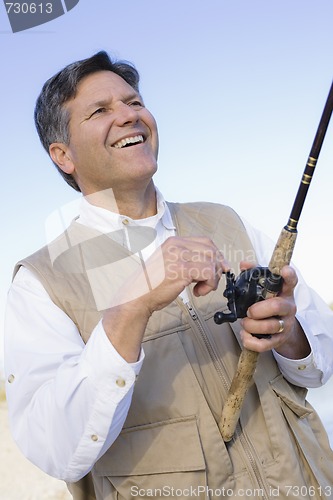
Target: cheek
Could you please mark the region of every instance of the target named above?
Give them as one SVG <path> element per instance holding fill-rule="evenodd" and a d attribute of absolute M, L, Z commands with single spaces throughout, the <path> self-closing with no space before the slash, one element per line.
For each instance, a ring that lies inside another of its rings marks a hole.
<path fill-rule="evenodd" d="M 152 142 L 156 156 L 157 158 L 159 146 L 159 140 L 157 124 L 152 114 L 148 111 L 147 110 L 146 124 L 150 130 L 152 138 Z"/>
<path fill-rule="evenodd" d="M 141 111 L 141 115 L 140 117 L 142 121 L 150 130 L 152 134 L 157 134 L 157 124 L 154 117 L 153 116 L 146 108 L 143 108 Z"/>
<path fill-rule="evenodd" d="M 151 120 L 151 127 L 152 133 L 154 133 L 158 138 L 158 131 L 157 124 L 153 116 L 151 115 L 150 114 Z"/>
<path fill-rule="evenodd" d="M 78 157 L 83 157 L 90 156 L 95 153 L 98 147 L 103 146 L 102 142 L 101 137 L 96 137 L 96 134 L 91 133 L 87 130 L 78 137 L 71 138 L 70 146 L 77 158 Z"/>

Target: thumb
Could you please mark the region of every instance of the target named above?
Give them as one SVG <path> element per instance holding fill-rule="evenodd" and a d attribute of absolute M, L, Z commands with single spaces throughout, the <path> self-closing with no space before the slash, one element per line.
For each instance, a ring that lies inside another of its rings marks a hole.
<path fill-rule="evenodd" d="M 281 295 L 288 296 L 293 295 L 294 290 L 298 282 L 298 278 L 296 273 L 295 271 L 291 266 L 287 265 L 288 266 L 284 266 L 281 270 L 281 275 L 283 279 L 283 283 L 282 290 L 280 294 L 281 297 Z"/>

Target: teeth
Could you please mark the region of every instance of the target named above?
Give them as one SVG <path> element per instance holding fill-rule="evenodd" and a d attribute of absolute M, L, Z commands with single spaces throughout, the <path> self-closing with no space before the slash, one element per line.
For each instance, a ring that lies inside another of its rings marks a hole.
<path fill-rule="evenodd" d="M 128 144 L 143 143 L 144 139 L 142 135 L 138 135 L 136 136 L 130 137 L 123 139 L 115 144 L 114 145 L 113 147 L 118 148 L 122 148 Z"/>

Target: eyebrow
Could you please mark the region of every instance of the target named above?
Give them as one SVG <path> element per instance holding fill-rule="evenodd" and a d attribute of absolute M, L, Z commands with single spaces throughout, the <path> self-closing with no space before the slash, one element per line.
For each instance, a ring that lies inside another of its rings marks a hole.
<path fill-rule="evenodd" d="M 99 108 L 100 107 L 105 107 L 109 106 L 113 99 L 113 98 L 109 99 L 104 99 L 96 101 L 88 105 L 87 106 L 84 111 L 87 114 L 95 109 Z M 136 91 L 134 89 L 133 92 L 129 94 L 122 99 L 125 101 L 129 101 L 133 99 L 134 98 L 139 98 L 143 102 L 141 95 Z"/>
<path fill-rule="evenodd" d="M 83 111 L 84 116 L 85 115 L 89 115 L 93 110 L 98 108 L 101 107 L 107 107 L 110 103 L 111 101 L 108 99 L 104 99 L 102 100 L 96 101 L 92 103 L 87 105 Z"/>

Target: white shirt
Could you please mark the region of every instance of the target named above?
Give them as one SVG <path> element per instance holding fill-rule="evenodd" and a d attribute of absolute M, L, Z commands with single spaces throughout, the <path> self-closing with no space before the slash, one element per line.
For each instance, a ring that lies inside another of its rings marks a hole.
<path fill-rule="evenodd" d="M 86 474 L 115 440 L 122 428 L 130 405 L 135 381 L 144 360 L 143 350 L 138 362 L 129 364 L 118 354 L 108 339 L 100 322 L 93 331 L 88 342 L 84 343 L 76 327 L 66 314 L 53 303 L 39 281 L 28 269 L 21 267 L 9 291 L 6 316 L 5 349 L 5 364 L 10 421 L 13 436 L 26 457 L 51 476 L 71 482 L 77 481 Z M 329 308 L 313 291 L 309 290 L 300 276 L 295 295 L 298 310 L 297 317 L 307 335 L 313 352 L 303 360 L 291 360 L 274 353 L 283 375 L 290 381 L 301 386 L 314 387 L 325 383 L 332 374 L 333 342 L 333 315 Z M 145 220 L 134 221 L 127 217 L 93 206 L 83 199 L 78 222 L 106 233 L 129 225 L 150 225 L 156 229 L 156 238 L 144 255 L 145 259 L 167 238 L 175 234 L 175 228 L 164 200 L 158 192 L 158 214 Z M 267 265 L 274 245 L 244 221 L 258 258 L 259 265 Z"/>

